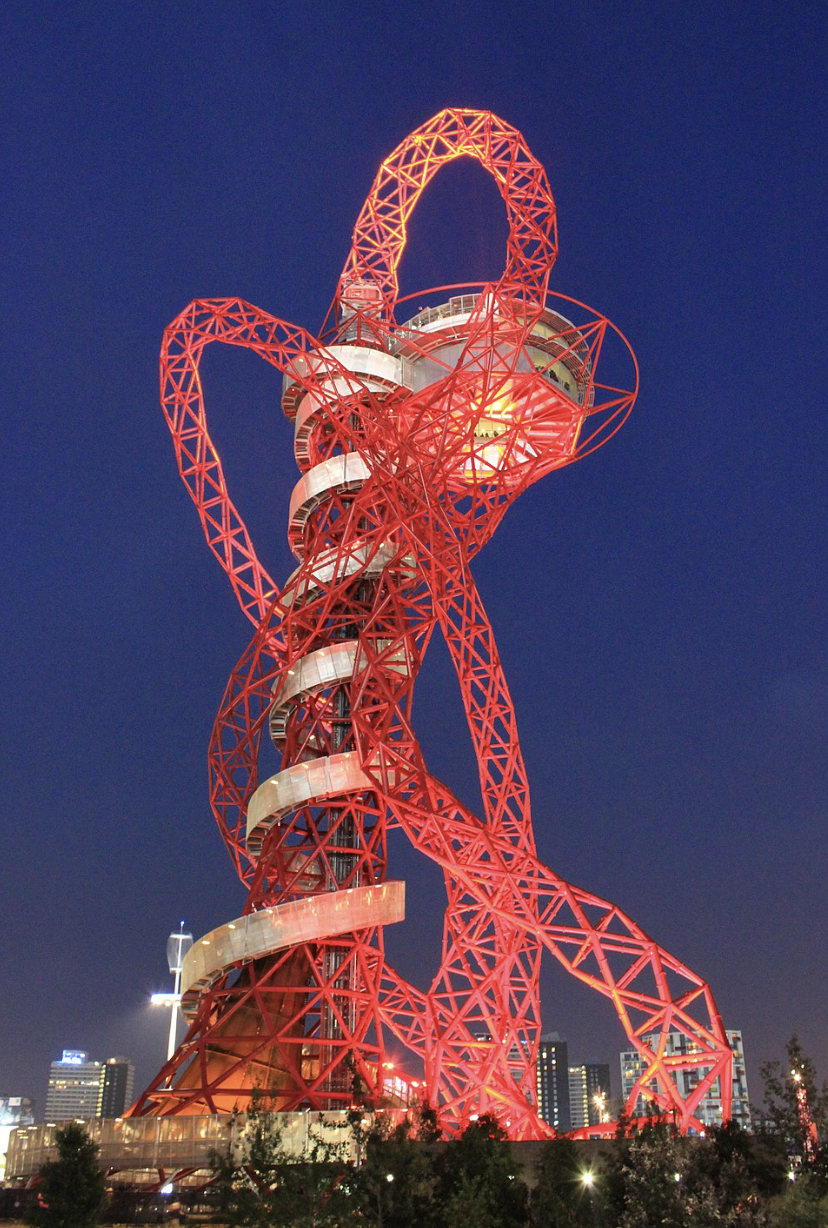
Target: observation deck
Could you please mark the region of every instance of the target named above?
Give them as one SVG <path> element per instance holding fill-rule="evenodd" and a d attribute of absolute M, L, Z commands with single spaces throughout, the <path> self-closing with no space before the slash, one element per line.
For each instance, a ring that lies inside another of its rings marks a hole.
<path fill-rule="evenodd" d="M 471 323 L 480 312 L 480 293 L 456 295 L 438 305 L 421 309 L 396 331 L 392 351 L 401 360 L 401 378 L 405 386 L 416 392 L 442 378 L 455 368 L 469 337 Z M 554 309 L 545 306 L 534 324 L 515 368 L 516 373 L 540 372 L 554 385 L 580 407 L 588 410 L 592 400 L 590 354 L 588 345 L 576 325 Z M 505 325 L 509 322 L 495 308 L 494 321 Z M 492 306 L 488 295 L 489 302 L 482 305 L 484 313 Z"/>

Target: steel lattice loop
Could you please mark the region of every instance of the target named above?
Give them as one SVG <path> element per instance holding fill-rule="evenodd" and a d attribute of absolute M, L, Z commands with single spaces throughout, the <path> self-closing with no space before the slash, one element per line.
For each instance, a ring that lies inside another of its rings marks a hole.
<path fill-rule="evenodd" d="M 698 1103 L 718 1082 L 725 1118 L 730 1114 L 731 1051 L 706 982 L 656 944 L 620 908 L 561 880 L 536 857 L 527 782 L 513 706 L 491 628 L 469 565 L 523 489 L 602 444 L 624 421 L 636 396 L 638 371 L 629 345 L 604 316 L 547 290 L 557 247 L 554 203 L 545 172 L 516 130 L 488 112 L 447 109 L 410 135 L 383 163 L 354 230 L 352 248 L 321 340 L 238 299 L 194 301 L 166 330 L 161 357 L 162 401 L 183 479 L 197 508 L 204 533 L 255 633 L 228 681 L 210 741 L 211 806 L 249 897 L 244 915 L 197 942 L 184 973 L 188 1036 L 132 1110 L 140 1114 L 229 1112 L 265 1084 L 283 1108 L 347 1106 L 356 1077 L 373 1100 L 406 1096 L 386 1075 L 386 1039 L 391 1034 L 423 1067 L 426 1091 L 450 1128 L 485 1110 L 497 1111 L 516 1139 L 550 1133 L 534 1109 L 540 956 L 545 948 L 574 976 L 612 1002 L 628 1042 L 641 1053 L 643 1070 L 628 1107 L 641 1092 L 690 1129 Z M 262 566 L 228 488 L 207 424 L 200 370 L 202 351 L 215 341 L 251 349 L 283 373 L 300 474 L 288 511 L 288 539 L 299 564 L 280 589 Z M 472 156 L 493 176 L 506 205 L 509 227 L 505 272 L 497 283 L 467 288 L 399 323 L 397 272 L 412 209 L 441 165 Z M 442 633 L 457 677 L 479 769 L 483 813 L 476 817 L 429 771 L 411 724 L 411 694 L 433 631 Z M 394 827 L 444 871 L 447 896 L 441 966 L 425 993 L 408 984 L 384 960 L 383 930 L 402 918 L 404 886 L 387 875 L 387 832 Z M 281 771 L 260 781 L 258 765 L 262 732 L 269 733 L 281 754 Z M 684 1099 L 675 1074 L 693 1068 L 699 1081 Z M 682 1055 L 666 1048 L 670 1031 L 687 1037 Z"/>

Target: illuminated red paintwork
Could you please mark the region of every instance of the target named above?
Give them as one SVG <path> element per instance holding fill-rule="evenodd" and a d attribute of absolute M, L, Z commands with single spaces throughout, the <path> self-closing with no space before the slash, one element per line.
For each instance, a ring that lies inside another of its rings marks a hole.
<path fill-rule="evenodd" d="M 405 1049 L 450 1128 L 485 1110 L 496 1111 L 516 1139 L 550 1133 L 534 1112 L 540 958 L 545 949 L 576 977 L 612 1002 L 626 1038 L 645 1059 L 639 1089 L 689 1129 L 696 1107 L 717 1078 L 729 1117 L 731 1054 L 710 987 L 612 904 L 561 880 L 536 858 L 526 776 L 512 703 L 490 624 L 469 567 L 514 499 L 539 478 L 587 454 L 613 434 L 630 411 L 638 385 L 635 359 L 623 338 L 603 316 L 547 290 L 556 251 L 555 209 L 545 172 L 516 130 L 488 112 L 445 109 L 407 138 L 382 165 L 354 230 L 353 244 L 321 340 L 239 299 L 194 301 L 166 330 L 161 357 L 162 399 L 183 479 L 196 505 L 208 544 L 226 572 L 255 634 L 228 680 L 210 745 L 211 804 L 248 896 L 247 912 L 386 880 L 386 832 L 395 827 L 444 871 L 447 899 L 439 967 L 428 990 L 413 988 L 386 963 L 380 925 L 279 950 L 213 982 L 201 996 L 186 1040 L 135 1105 L 134 1113 L 206 1113 L 243 1107 L 254 1085 L 271 1086 L 281 1107 L 335 1108 L 350 1103 L 354 1074 L 379 1097 L 389 1035 L 396 1057 Z M 291 503 L 288 535 L 300 566 L 280 588 L 263 568 L 225 483 L 222 464 L 208 431 L 199 367 L 204 348 L 216 341 L 252 350 L 286 375 L 285 411 L 297 419 L 296 454 L 303 476 Z M 509 235 L 504 276 L 489 286 L 445 289 L 442 305 L 421 312 L 406 328 L 398 321 L 397 270 L 412 209 L 440 166 L 463 155 L 476 159 L 493 177 L 508 209 Z M 479 767 L 483 814 L 477 817 L 428 770 L 409 716 L 417 670 L 435 629 L 444 637 L 455 670 Z M 353 789 L 284 811 L 271 799 L 290 795 L 295 765 L 319 759 L 351 765 Z M 254 804 L 277 814 L 247 834 L 247 808 L 258 786 L 259 741 L 271 718 L 283 769 Z M 698 1087 L 683 1101 L 670 1074 L 678 1062 L 700 1070 Z M 688 1035 L 690 1056 L 665 1056 L 666 1036 L 675 1030 Z"/>
<path fill-rule="evenodd" d="M 801 1067 L 792 1070 L 791 1075 L 794 1082 L 798 1116 L 800 1140 L 802 1148 L 802 1156 L 806 1163 L 811 1163 L 815 1160 L 818 1148 L 818 1131 L 811 1112 L 807 1088 Z"/>

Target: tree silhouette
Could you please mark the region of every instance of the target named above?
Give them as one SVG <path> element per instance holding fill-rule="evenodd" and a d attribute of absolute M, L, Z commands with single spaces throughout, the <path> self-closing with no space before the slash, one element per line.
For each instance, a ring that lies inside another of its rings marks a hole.
<path fill-rule="evenodd" d="M 543 1144 L 536 1172 L 536 1184 L 531 1196 L 531 1222 L 534 1228 L 592 1228 L 601 1209 L 597 1204 L 603 1195 L 603 1181 L 597 1179 L 594 1162 L 587 1164 L 583 1151 L 569 1138 L 562 1136 Z"/>
<path fill-rule="evenodd" d="M 27 1214 L 25 1222 L 35 1228 L 91 1228 L 99 1223 L 106 1197 L 104 1176 L 99 1163 L 97 1145 L 92 1142 L 83 1126 L 76 1123 L 71 1123 L 56 1130 L 55 1138 L 59 1159 L 46 1162 L 39 1170 L 37 1205 Z"/>
<path fill-rule="evenodd" d="M 528 1222 L 528 1191 L 516 1165 L 505 1132 L 492 1115 L 485 1114 L 469 1124 L 460 1136 L 452 1139 L 445 1145 L 436 1161 L 437 1176 L 436 1197 L 441 1214 L 438 1222 L 452 1228 L 458 1224 L 468 1224 L 478 1228 L 520 1228 Z"/>
<path fill-rule="evenodd" d="M 253 1090 L 246 1115 L 236 1114 L 230 1142 L 224 1151 L 213 1151 L 210 1158 L 215 1188 L 219 1191 L 222 1222 L 232 1228 L 320 1228 L 338 1225 L 344 1214 L 343 1201 L 348 1194 L 342 1180 L 346 1167 L 342 1146 L 325 1139 L 324 1133 L 311 1131 L 309 1148 L 306 1154 L 298 1156 L 287 1151 L 283 1144 L 281 1119 L 267 1093 L 258 1088 Z"/>
<path fill-rule="evenodd" d="M 793 1070 L 798 1073 L 806 1093 L 811 1115 L 820 1139 L 824 1139 L 828 1130 L 828 1082 L 818 1086 L 815 1064 L 804 1052 L 797 1036 L 793 1035 L 786 1045 L 786 1061 L 784 1065 L 778 1061 L 763 1063 L 760 1069 L 765 1086 L 765 1094 L 760 1116 L 766 1125 L 782 1135 L 793 1152 L 800 1152 L 803 1148 L 802 1123 L 800 1117 L 796 1086 L 792 1076 Z"/>

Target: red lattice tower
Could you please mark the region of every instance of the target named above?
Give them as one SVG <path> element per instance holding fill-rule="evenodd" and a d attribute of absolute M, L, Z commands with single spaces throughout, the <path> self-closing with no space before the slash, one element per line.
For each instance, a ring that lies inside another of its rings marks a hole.
<path fill-rule="evenodd" d="M 804 1068 L 800 1065 L 791 1070 L 791 1076 L 794 1083 L 799 1127 L 800 1141 L 802 1149 L 802 1156 L 806 1163 L 813 1163 L 816 1158 L 818 1147 L 818 1131 L 811 1112 Z"/>
<path fill-rule="evenodd" d="M 228 681 L 210 742 L 211 806 L 249 898 L 243 915 L 197 941 L 185 964 L 183 1008 L 191 1024 L 182 1045 L 132 1109 L 135 1114 L 199 1114 L 243 1108 L 254 1086 L 267 1086 L 282 1109 L 346 1107 L 357 1074 L 372 1100 L 388 1099 L 384 1046 L 390 1033 L 424 1071 L 427 1094 L 451 1129 L 477 1112 L 496 1111 L 516 1139 L 550 1133 L 534 1110 L 540 956 L 545 948 L 572 974 L 611 1000 L 643 1067 L 629 1106 L 643 1093 L 688 1129 L 700 1101 L 718 1079 L 725 1116 L 729 1116 L 731 1053 L 708 984 L 656 944 L 616 906 L 561 880 L 536 858 L 526 776 L 511 697 L 469 563 L 516 497 L 534 481 L 596 449 L 623 423 L 635 399 L 638 371 L 627 342 L 602 315 L 546 289 L 556 250 L 555 208 L 545 172 L 516 130 L 488 112 L 446 109 L 408 137 L 383 163 L 361 214 L 322 341 L 238 299 L 195 301 L 167 328 L 161 355 L 162 398 L 182 477 L 199 511 L 204 533 L 256 632 Z M 301 474 L 290 501 L 287 536 L 299 565 L 280 589 L 262 567 L 226 486 L 221 461 L 208 433 L 199 368 L 204 347 L 216 341 L 251 349 L 284 373 L 284 410 L 295 423 L 295 453 Z M 476 159 L 494 178 L 508 211 L 506 271 L 497 283 L 465 288 L 399 324 L 397 274 L 410 213 L 439 167 L 463 155 Z M 479 770 L 484 813 L 477 817 L 429 772 L 410 721 L 412 690 L 433 630 L 444 636 L 458 680 Z M 404 885 L 387 874 L 386 835 L 394 827 L 443 870 L 447 896 L 440 968 L 427 992 L 405 983 L 384 959 L 383 928 L 404 918 Z M 260 782 L 257 766 L 262 733 L 271 735 L 282 756 L 281 771 Z M 700 1077 L 685 1100 L 674 1075 L 688 1067 Z M 667 1044 L 671 1031 L 687 1036 L 682 1055 Z"/>

